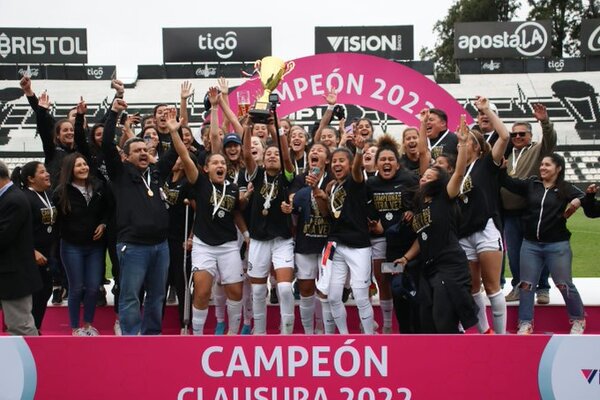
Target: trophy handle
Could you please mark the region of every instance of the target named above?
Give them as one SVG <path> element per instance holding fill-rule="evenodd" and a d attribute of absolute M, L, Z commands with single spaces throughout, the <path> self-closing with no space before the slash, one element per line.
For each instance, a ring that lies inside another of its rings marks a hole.
<path fill-rule="evenodd" d="M 282 74 L 282 78 L 284 77 L 293 71 L 295 67 L 295 62 L 293 61 L 287 61 L 285 67 L 286 69 L 283 75 Z"/>

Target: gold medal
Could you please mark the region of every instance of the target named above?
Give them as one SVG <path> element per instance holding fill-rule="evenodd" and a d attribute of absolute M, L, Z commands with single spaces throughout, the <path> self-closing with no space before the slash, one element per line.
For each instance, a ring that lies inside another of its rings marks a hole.
<path fill-rule="evenodd" d="M 262 213 L 263 216 L 267 216 L 269 212 L 268 209 L 264 209 L 263 208 Z"/>
<path fill-rule="evenodd" d="M 153 191 L 150 189 L 148 189 L 147 193 L 149 197 L 153 197 L 154 195 Z"/>
<path fill-rule="evenodd" d="M 341 211 L 337 210 L 336 209 L 333 213 L 334 218 L 338 219 L 340 217 L 341 213 Z"/>

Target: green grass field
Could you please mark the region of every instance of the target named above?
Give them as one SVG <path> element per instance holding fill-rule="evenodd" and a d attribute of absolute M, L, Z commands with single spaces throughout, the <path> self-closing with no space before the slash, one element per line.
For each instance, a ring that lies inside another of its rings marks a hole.
<path fill-rule="evenodd" d="M 600 219 L 592 219 L 585 217 L 583 210 L 578 210 L 568 221 L 568 227 L 572 234 L 571 239 L 571 244 L 573 255 L 573 277 L 600 277 Z"/>

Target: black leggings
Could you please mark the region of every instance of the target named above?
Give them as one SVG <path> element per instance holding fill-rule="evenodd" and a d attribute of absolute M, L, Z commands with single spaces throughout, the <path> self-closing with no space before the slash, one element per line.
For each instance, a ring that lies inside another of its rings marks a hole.
<path fill-rule="evenodd" d="M 421 313 L 421 326 L 424 333 L 434 333 L 455 334 L 460 333 L 458 326 L 460 321 L 452 300 L 448 292 L 448 288 L 438 274 L 428 279 L 423 277 L 420 282 L 420 289 L 427 291 L 429 301 L 424 302 L 420 307 Z"/>
<path fill-rule="evenodd" d="M 184 256 L 183 241 L 182 239 L 176 239 L 168 238 L 170 260 L 169 267 L 166 292 L 167 293 L 169 285 L 173 285 L 175 289 L 178 300 L 178 311 L 180 324 L 183 328 L 184 304 L 184 299 L 187 282 L 186 282 L 183 271 L 183 260 Z M 189 280 L 191 272 L 191 256 L 188 252 L 188 256 L 186 262 L 186 275 Z M 191 310 L 190 312 L 190 319 L 191 317 Z"/>
<path fill-rule="evenodd" d="M 32 294 L 32 314 L 34 318 L 36 329 L 41 330 L 43 319 L 47 308 L 47 304 L 52 294 L 53 279 L 48 265 L 41 267 L 38 266 L 38 270 L 42 279 L 43 285 L 41 289 Z M 56 262 L 54 259 L 49 259 L 49 263 Z"/>

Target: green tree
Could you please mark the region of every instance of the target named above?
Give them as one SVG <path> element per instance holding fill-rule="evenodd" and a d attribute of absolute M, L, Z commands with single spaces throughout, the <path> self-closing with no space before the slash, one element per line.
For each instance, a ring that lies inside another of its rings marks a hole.
<path fill-rule="evenodd" d="M 430 49 L 425 47 L 420 50 L 420 58 L 424 60 L 432 60 L 436 63 L 435 68 L 436 78 L 439 77 L 444 80 L 443 76 L 451 76 L 457 73 L 456 63 L 454 59 L 454 24 L 460 22 L 497 21 L 509 21 L 513 19 L 516 11 L 520 6 L 520 0 L 456 0 L 449 9 L 447 15 L 444 19 L 437 21 L 434 27 L 434 31 L 437 35 L 437 39 L 434 48 Z"/>
<path fill-rule="evenodd" d="M 585 10 L 582 0 L 528 0 L 530 8 L 528 19 L 533 20 L 552 20 L 552 55 L 556 57 L 563 57 L 563 55 L 578 56 L 579 52 L 580 43 L 579 39 L 581 22 Z M 597 12 L 597 2 L 592 0 L 588 3 L 592 5 L 592 12 Z"/>

